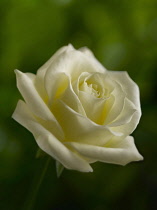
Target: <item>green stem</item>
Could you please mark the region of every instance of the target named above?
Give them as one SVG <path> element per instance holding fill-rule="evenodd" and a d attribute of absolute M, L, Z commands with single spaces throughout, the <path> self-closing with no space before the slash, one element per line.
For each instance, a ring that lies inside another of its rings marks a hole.
<path fill-rule="evenodd" d="M 45 167 L 44 167 L 40 177 L 37 183 L 35 182 L 32 187 L 32 189 L 30 193 L 29 198 L 24 209 L 27 210 L 32 210 L 35 204 L 35 203 L 39 189 L 43 180 L 49 165 L 49 163 L 51 159 L 51 157 L 48 157 L 45 164 Z M 36 181 L 36 176 L 35 179 Z"/>

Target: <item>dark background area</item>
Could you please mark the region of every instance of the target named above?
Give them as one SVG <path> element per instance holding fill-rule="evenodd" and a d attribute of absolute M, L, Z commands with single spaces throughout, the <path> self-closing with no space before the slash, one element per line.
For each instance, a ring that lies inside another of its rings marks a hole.
<path fill-rule="evenodd" d="M 101 163 L 96 163 L 92 165 L 94 169 L 94 173 L 81 173 L 74 171 L 65 170 L 59 180 L 56 176 L 55 165 L 55 160 L 51 161 L 44 180 L 40 187 L 34 209 L 41 210 L 113 210 L 132 210 L 136 209 L 141 210 L 157 210 L 157 169 L 156 165 L 157 159 L 157 99 L 156 95 L 157 85 L 157 0 L 134 0 L 130 1 L 122 0 L 37 0 L 0 0 L 0 209 L 9 210 L 22 210 L 26 207 L 28 198 L 33 188 L 33 182 L 37 182 L 45 163 L 45 158 L 35 159 L 37 146 L 33 137 L 28 131 L 12 119 L 11 116 L 16 106 L 18 99 L 21 97 L 16 87 L 15 75 L 13 70 L 17 68 L 22 71 L 36 73 L 37 69 L 58 49 L 64 45 L 71 43 L 77 48 L 84 46 L 88 46 L 94 53 L 97 58 L 107 69 L 112 70 L 127 71 L 133 80 L 139 85 L 141 93 L 141 101 L 143 114 L 139 126 L 133 134 L 137 146 L 140 152 L 145 157 L 144 161 L 128 164 L 126 167 Z"/>

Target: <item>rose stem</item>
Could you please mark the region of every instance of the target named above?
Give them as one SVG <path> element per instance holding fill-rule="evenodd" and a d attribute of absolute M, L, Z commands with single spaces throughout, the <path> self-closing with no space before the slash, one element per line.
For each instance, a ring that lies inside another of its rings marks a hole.
<path fill-rule="evenodd" d="M 35 176 L 35 181 L 32 186 L 30 194 L 28 198 L 29 198 L 27 202 L 25 207 L 23 208 L 26 210 L 32 210 L 35 204 L 35 203 L 39 189 L 43 180 L 49 165 L 49 163 L 51 159 L 51 158 L 49 155 L 46 161 L 45 165 L 43 169 L 40 177 L 36 183 L 36 178 Z"/>

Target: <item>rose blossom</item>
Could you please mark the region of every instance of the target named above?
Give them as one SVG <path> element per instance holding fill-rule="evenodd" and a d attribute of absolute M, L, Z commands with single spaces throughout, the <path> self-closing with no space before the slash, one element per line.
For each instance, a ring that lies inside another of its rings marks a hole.
<path fill-rule="evenodd" d="M 59 162 L 66 168 L 86 172 L 92 172 L 91 163 L 98 161 L 109 163 L 124 165 L 132 161 L 138 161 L 143 159 L 136 148 L 134 142 L 134 138 L 130 135 L 134 130 L 139 122 L 141 114 L 139 95 L 139 88 L 130 78 L 127 72 L 108 71 L 98 62 L 91 51 L 87 48 L 82 48 L 76 51 L 71 44 L 60 49 L 38 70 L 36 75 L 29 73 L 23 73 L 15 69 L 17 80 L 17 86 L 25 101 L 19 100 L 13 116 L 14 119 L 28 129 L 34 136 L 37 143 L 40 148 Z"/>

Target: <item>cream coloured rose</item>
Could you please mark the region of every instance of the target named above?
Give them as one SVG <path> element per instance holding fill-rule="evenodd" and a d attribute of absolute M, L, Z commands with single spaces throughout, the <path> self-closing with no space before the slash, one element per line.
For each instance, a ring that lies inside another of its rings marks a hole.
<path fill-rule="evenodd" d="M 134 130 L 139 122 L 141 111 L 139 97 L 139 91 L 138 87 L 130 78 L 126 72 L 108 71 L 98 62 L 92 53 L 88 48 L 82 48 L 76 51 L 71 44 L 60 49 L 38 70 L 36 75 L 29 73 L 23 73 L 15 69 L 17 80 L 17 86 L 25 101 L 19 100 L 13 116 L 14 119 L 28 129 L 34 136 L 37 143 L 40 148 L 59 162 L 66 168 L 86 172 L 92 172 L 91 163 L 98 161 L 109 163 L 124 165 L 132 161 L 138 161 L 143 159 L 136 148 L 133 137 L 129 136 Z"/>

